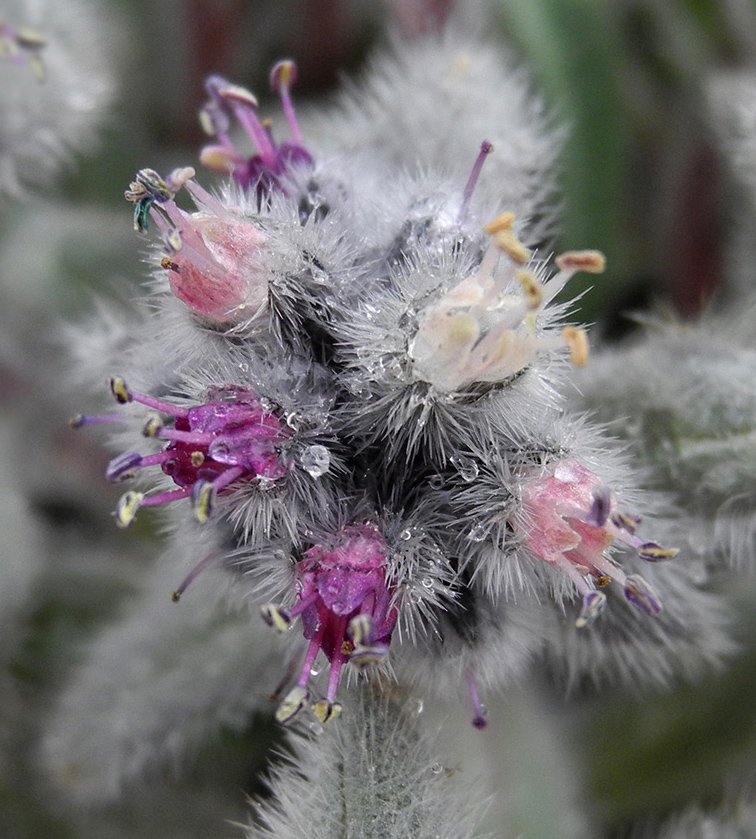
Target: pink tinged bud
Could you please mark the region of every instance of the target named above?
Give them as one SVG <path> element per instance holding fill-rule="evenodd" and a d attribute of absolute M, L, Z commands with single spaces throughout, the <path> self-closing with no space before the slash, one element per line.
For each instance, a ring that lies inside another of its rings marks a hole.
<path fill-rule="evenodd" d="M 287 631 L 295 617 L 301 617 L 304 637 L 310 641 L 298 684 L 285 698 L 276 715 L 281 723 L 290 723 L 307 707 L 312 667 L 321 650 L 331 664 L 325 701 L 315 703 L 311 709 L 322 723 L 335 718 L 342 709 L 336 698 L 342 667 L 348 663 L 361 668 L 385 661 L 397 617 L 397 610 L 392 604 L 394 593 L 386 581 L 388 549 L 384 539 L 374 526 L 366 524 L 347 527 L 336 536 L 335 547 L 318 545 L 305 552 L 296 569 L 299 602 L 289 611 L 267 603 L 262 609 L 264 621 L 280 631 Z"/>
<path fill-rule="evenodd" d="M 574 460 L 565 460 L 554 465 L 543 475 L 526 483 L 522 497 L 525 518 L 518 524 L 524 543 L 536 556 L 563 571 L 574 583 L 583 596 L 583 604 L 576 622 L 577 627 L 586 626 L 597 618 L 606 604 L 606 596 L 595 587 L 602 587 L 615 580 L 622 586 L 627 600 L 645 614 L 656 615 L 661 611 L 660 599 L 650 584 L 638 575 L 626 576 L 622 568 L 603 554 L 617 539 L 634 548 L 640 558 L 653 562 L 673 557 L 678 550 L 662 548 L 654 542 L 644 542 L 634 534 L 640 519 L 619 512 L 609 490 L 596 475 Z"/>
<path fill-rule="evenodd" d="M 236 323 L 257 313 L 267 303 L 268 279 L 264 249 L 266 237 L 249 222 L 195 214 L 187 217 L 187 224 L 181 232 L 181 247 L 162 265 L 168 269 L 171 289 L 175 296 L 200 315 L 221 323 Z"/>

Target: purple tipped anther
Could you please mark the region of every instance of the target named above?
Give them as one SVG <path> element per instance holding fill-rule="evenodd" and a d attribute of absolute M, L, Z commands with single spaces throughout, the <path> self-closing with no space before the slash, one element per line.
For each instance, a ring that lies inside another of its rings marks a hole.
<path fill-rule="evenodd" d="M 638 575 L 631 575 L 626 578 L 625 583 L 625 596 L 628 601 L 646 614 L 653 616 L 658 615 L 662 609 L 660 601 L 657 594 L 648 582 Z"/>
<path fill-rule="evenodd" d="M 109 482 L 119 482 L 127 480 L 135 474 L 136 469 L 142 465 L 142 456 L 135 452 L 126 452 L 112 459 L 106 468 L 106 477 Z"/>
<path fill-rule="evenodd" d="M 586 522 L 595 527 L 603 528 L 607 521 L 611 510 L 611 496 L 608 487 L 604 484 L 600 484 L 593 490 L 593 499 L 591 509 L 589 513 L 586 517 Z"/>
<path fill-rule="evenodd" d="M 478 180 L 487 155 L 493 151 L 493 145 L 488 141 L 483 141 L 479 152 L 464 190 L 462 205 L 459 212 L 458 223 L 460 224 L 465 220 L 471 198 Z"/>

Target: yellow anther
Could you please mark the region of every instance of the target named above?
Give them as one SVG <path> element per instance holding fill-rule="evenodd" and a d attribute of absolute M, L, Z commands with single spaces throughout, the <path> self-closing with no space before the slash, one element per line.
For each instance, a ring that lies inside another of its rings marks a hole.
<path fill-rule="evenodd" d="M 110 380 L 110 388 L 113 395 L 119 404 L 125 404 L 132 401 L 132 396 L 124 379 L 120 377 L 112 377 Z"/>
<path fill-rule="evenodd" d="M 501 232 L 507 232 L 511 231 L 514 222 L 516 218 L 515 214 L 511 212 L 505 212 L 500 215 L 493 221 L 484 226 L 484 232 L 489 235 L 495 235 Z"/>
<path fill-rule="evenodd" d="M 156 437 L 164 425 L 162 418 L 156 413 L 152 413 L 148 415 L 142 429 L 143 436 L 150 438 Z"/>
<path fill-rule="evenodd" d="M 194 497 L 194 514 L 197 521 L 201 524 L 205 524 L 208 520 L 212 512 L 213 503 L 215 495 L 215 489 L 209 481 L 200 486 L 199 490 Z"/>
<path fill-rule="evenodd" d="M 596 578 L 597 585 L 601 588 L 605 587 L 612 582 L 612 578 L 607 575 L 602 575 Z"/>
<path fill-rule="evenodd" d="M 498 247 L 510 256 L 512 260 L 519 264 L 525 264 L 530 260 L 531 256 L 530 251 L 526 249 L 515 235 L 511 231 L 503 230 L 495 234 L 495 241 Z"/>
<path fill-rule="evenodd" d="M 181 592 L 177 591 L 175 591 L 171 593 L 171 598 L 172 602 L 176 603 L 180 601 L 181 596 Z"/>
<path fill-rule="evenodd" d="M 162 269 L 169 270 L 178 271 L 179 267 L 177 263 L 173 261 L 170 257 L 163 257 L 160 264 Z"/>
<path fill-rule="evenodd" d="M 601 252 L 592 250 L 586 250 L 582 251 L 568 251 L 556 257 L 555 261 L 558 267 L 562 270 L 580 271 L 593 274 L 599 274 L 604 272 L 605 268 L 605 257 Z"/>
<path fill-rule="evenodd" d="M 529 309 L 533 310 L 539 308 L 543 302 L 543 289 L 540 283 L 534 274 L 528 271 L 521 270 L 517 273 L 516 278 L 522 285 L 528 304 Z"/>
<path fill-rule="evenodd" d="M 572 326 L 567 326 L 563 331 L 563 336 L 569 349 L 571 360 L 574 365 L 579 367 L 583 366 L 587 363 L 589 355 L 589 347 L 587 335 L 584 329 L 579 328 Z"/>
<path fill-rule="evenodd" d="M 204 463 L 205 459 L 205 455 L 200 451 L 193 451 L 190 457 L 191 461 L 191 465 L 195 468 L 199 468 Z"/>
<path fill-rule="evenodd" d="M 273 604 L 264 604 L 261 608 L 261 614 L 266 623 L 280 632 L 285 632 L 289 630 L 292 621 L 290 616 L 283 610 Z"/>
<path fill-rule="evenodd" d="M 203 165 L 212 170 L 221 174 L 229 174 L 233 169 L 237 162 L 234 154 L 222 146 L 216 145 L 207 146 L 200 152 L 200 161 Z"/>
<path fill-rule="evenodd" d="M 84 421 L 84 415 L 79 414 L 70 418 L 68 421 L 69 426 L 74 429 L 80 428 Z"/>
<path fill-rule="evenodd" d="M 134 521 L 136 514 L 144 499 L 144 494 L 136 491 L 131 491 L 126 493 L 120 498 L 114 513 L 117 526 L 121 528 L 126 528 Z"/>
<path fill-rule="evenodd" d="M 340 702 L 330 702 L 323 700 L 316 702 L 312 707 L 313 713 L 323 725 L 338 717 L 342 713 L 343 707 Z"/>
<path fill-rule="evenodd" d="M 373 619 L 367 614 L 355 616 L 349 623 L 348 628 L 348 632 L 355 645 L 364 645 L 369 642 L 373 627 Z"/>
<path fill-rule="evenodd" d="M 275 715 L 276 720 L 283 724 L 287 724 L 293 721 L 300 715 L 305 708 L 309 699 L 309 694 L 306 688 L 297 686 L 288 693 L 277 709 Z"/>

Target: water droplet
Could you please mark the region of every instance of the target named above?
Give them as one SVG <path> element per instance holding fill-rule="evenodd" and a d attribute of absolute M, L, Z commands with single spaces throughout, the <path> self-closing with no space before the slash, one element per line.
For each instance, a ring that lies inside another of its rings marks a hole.
<path fill-rule="evenodd" d="M 470 483 L 474 481 L 479 476 L 479 468 L 477 463 L 474 459 L 462 456 L 452 456 L 450 460 L 457 470 L 460 476 L 465 482 Z"/>
<path fill-rule="evenodd" d="M 400 533 L 399 537 L 401 540 L 406 541 L 410 540 L 412 537 L 412 531 L 409 529 L 405 529 Z"/>
<path fill-rule="evenodd" d="M 314 721 L 309 723 L 308 724 L 308 728 L 315 736 L 319 736 L 323 733 L 324 729 L 320 723 Z"/>
<path fill-rule="evenodd" d="M 311 676 L 314 677 L 318 676 L 322 670 L 322 663 L 320 660 L 316 660 L 312 665 L 310 671 Z"/>
<path fill-rule="evenodd" d="M 313 282 L 318 285 L 327 285 L 329 280 L 328 275 L 324 270 L 315 266 L 311 266 L 310 271 L 311 277 Z"/>
<path fill-rule="evenodd" d="M 287 425 L 293 430 L 297 431 L 302 429 L 304 425 L 304 421 L 303 417 L 299 414 L 295 412 L 289 412 L 285 417 Z"/>
<path fill-rule="evenodd" d="M 273 557 L 278 561 L 282 561 L 286 559 L 286 553 L 281 548 L 273 550 Z"/>
<path fill-rule="evenodd" d="M 248 373 L 250 368 L 248 363 L 244 362 L 240 362 L 238 365 L 239 370 L 244 374 Z"/>
<path fill-rule="evenodd" d="M 431 766 L 431 769 L 432 773 L 437 775 L 442 773 L 443 771 L 443 765 L 437 762 Z"/>
<path fill-rule="evenodd" d="M 311 445 L 300 456 L 300 464 L 303 469 L 314 478 L 319 478 L 329 470 L 330 464 L 330 454 L 327 448 L 322 445 Z"/>
<path fill-rule="evenodd" d="M 440 489 L 444 483 L 444 479 L 442 475 L 438 474 L 433 474 L 429 479 L 429 484 L 432 489 Z"/>
<path fill-rule="evenodd" d="M 408 590 L 408 596 L 411 603 L 416 605 L 422 601 L 422 596 L 420 592 L 413 588 Z"/>
<path fill-rule="evenodd" d="M 469 540 L 475 542 L 482 542 L 486 537 L 487 533 L 487 529 L 485 525 L 481 523 L 476 523 L 467 534 Z"/>
<path fill-rule="evenodd" d="M 429 577 L 425 577 L 421 580 L 421 584 L 424 588 L 429 589 L 433 587 L 433 580 Z"/>
<path fill-rule="evenodd" d="M 408 700 L 406 707 L 409 713 L 416 716 L 422 714 L 424 709 L 424 702 L 422 698 L 418 697 L 413 697 Z"/>

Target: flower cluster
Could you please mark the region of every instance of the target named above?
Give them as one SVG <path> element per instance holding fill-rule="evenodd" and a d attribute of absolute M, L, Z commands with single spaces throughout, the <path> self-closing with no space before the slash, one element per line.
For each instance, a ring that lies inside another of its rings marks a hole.
<path fill-rule="evenodd" d="M 201 123 L 217 142 L 203 149 L 200 161 L 229 179 L 216 195 L 202 189 L 189 167 L 164 176 L 142 169 L 127 192 L 138 232 L 156 231 L 153 295 L 110 387 L 117 401 L 151 408 L 142 432 L 165 447 L 146 455 L 130 450 L 111 461 L 106 474 L 113 482 L 144 475 L 141 468 L 158 466 L 177 488 L 126 493 L 115 512 L 118 525 L 129 526 L 138 509 L 189 498 L 197 521 L 218 523 L 218 545 L 175 592 L 176 600 L 201 569 L 218 562 L 251 582 L 249 591 L 270 627 L 286 632 L 299 617 L 305 642 L 281 689 L 288 688 L 276 714 L 289 724 L 310 708 L 321 724 L 339 716 L 341 670 L 387 664 L 391 638 L 394 671 L 422 683 L 431 671 L 468 689 L 477 728 L 486 725 L 479 685 L 495 690 L 572 623 L 581 628 L 596 621 L 607 600 L 603 590 L 613 579 L 646 620 L 663 622 L 662 598 L 650 580 L 626 571 L 612 544 L 623 545 L 652 563 L 677 553 L 635 534 L 641 519 L 623 513 L 609 487 L 629 482 L 623 467 L 582 417 L 566 422 L 562 395 L 570 368 L 588 363 L 586 332 L 564 321 L 568 307 L 556 297 L 578 270 L 600 275 L 605 261 L 597 251 L 573 251 L 557 256 L 555 275 L 533 245 L 542 231 L 528 222 L 544 196 L 528 192 L 533 159 L 512 170 L 509 191 L 487 177 L 501 131 L 524 137 L 543 129 L 532 113 L 509 115 L 510 125 L 491 124 L 491 140 L 470 136 L 464 118 L 451 127 L 454 142 L 466 137 L 467 173 L 435 174 L 433 156 L 397 166 L 407 151 L 398 135 L 378 154 L 353 146 L 349 132 L 307 146 L 290 98 L 296 67 L 284 60 L 271 71 L 272 88 L 281 97 L 292 141 L 276 143 L 252 93 L 219 77 L 211 77 Z M 436 43 L 434 53 L 461 108 L 478 83 L 477 67 L 497 65 L 489 54 L 446 55 Z M 394 118 L 399 97 L 366 98 L 356 125 L 369 112 L 378 137 Z M 246 157 L 229 137 L 233 117 L 257 147 Z M 323 698 L 317 698 L 316 660 L 322 654 L 330 666 Z M 76 425 L 129 422 L 125 413 L 77 418 Z M 576 587 L 584 601 L 572 621 L 554 619 L 571 606 Z M 178 193 L 185 187 L 197 207 L 192 213 L 178 207 Z M 183 530 L 181 505 L 175 505 L 174 527 Z M 142 392 L 131 391 L 121 376 L 143 384 Z"/>

